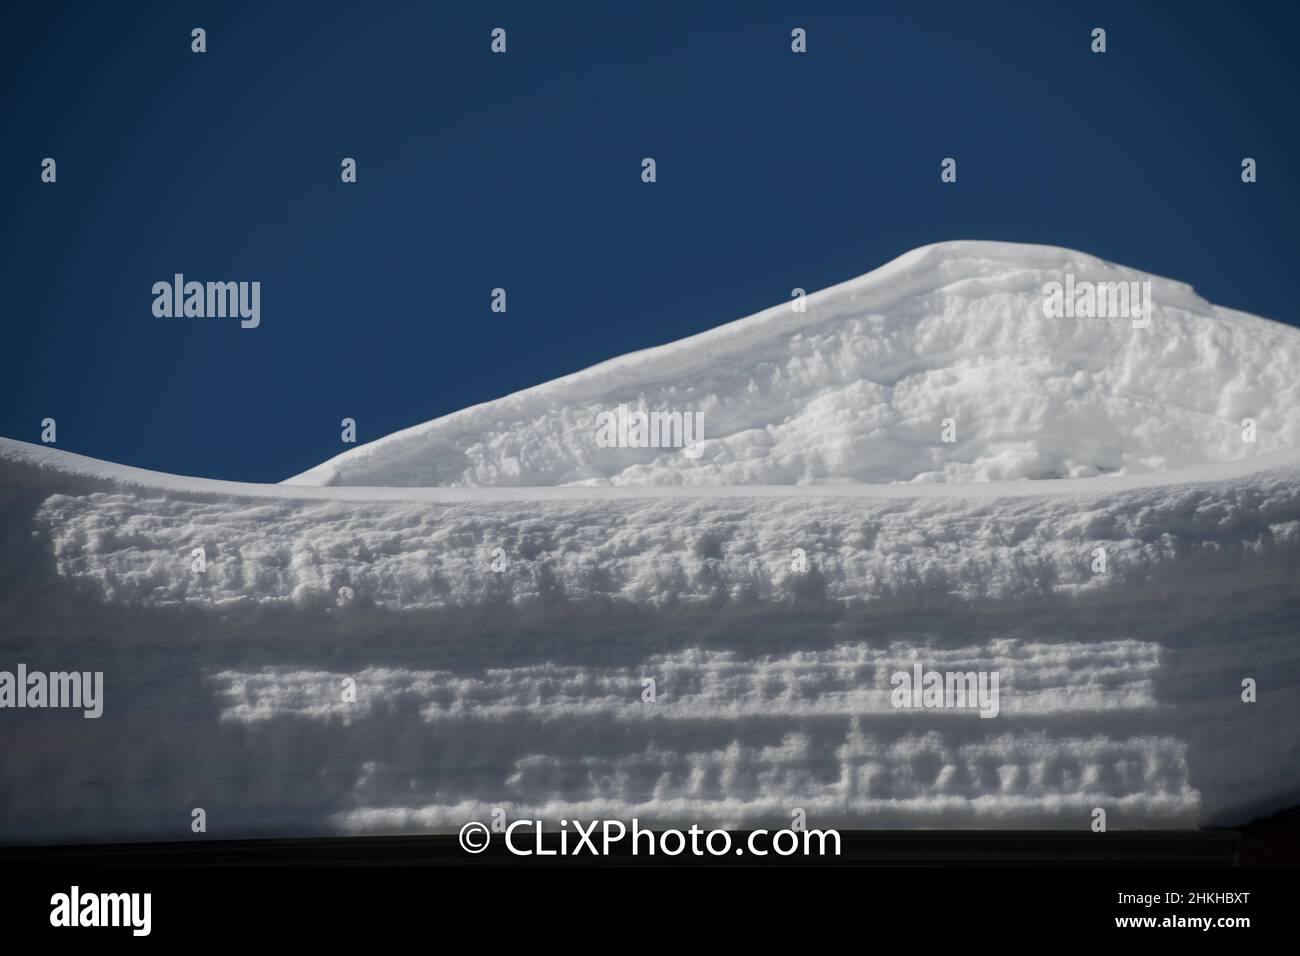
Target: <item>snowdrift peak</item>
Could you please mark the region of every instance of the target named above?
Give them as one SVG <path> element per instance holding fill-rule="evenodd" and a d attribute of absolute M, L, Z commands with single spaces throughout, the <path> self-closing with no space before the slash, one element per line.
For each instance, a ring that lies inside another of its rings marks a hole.
<path fill-rule="evenodd" d="M 917 248 L 862 276 L 667 345 L 627 354 L 568 376 L 389 435 L 324 462 L 285 484 L 386 486 L 759 485 L 1011 480 L 1152 472 L 1300 447 L 1300 417 L 1290 414 L 1300 400 L 1300 330 L 1209 304 L 1188 285 L 1059 247 L 962 239 Z M 1054 282 L 1068 293 L 1051 302 Z"/>

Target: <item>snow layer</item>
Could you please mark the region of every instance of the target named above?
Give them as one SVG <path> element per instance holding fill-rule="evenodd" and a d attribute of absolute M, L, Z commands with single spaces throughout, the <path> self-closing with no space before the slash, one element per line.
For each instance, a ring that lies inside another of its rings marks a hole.
<path fill-rule="evenodd" d="M 1065 249 L 1012 243 L 961 241 L 923 247 L 855 280 L 809 295 L 805 314 L 785 304 L 663 347 L 632 353 L 563 378 L 396 433 L 340 455 L 289 482 L 316 485 L 453 486 L 641 485 L 754 485 L 913 481 L 988 481 L 1152 472 L 1300 447 L 1300 337 L 1289 327 L 1209 304 L 1186 285 Z M 1150 281 L 1153 304 L 1150 326 L 1141 329 L 1121 318 L 1045 318 L 1043 287 L 1070 275 L 1082 282 Z M 597 417 L 624 404 L 651 411 L 703 413 L 704 440 L 693 458 L 674 448 L 601 448 L 597 441 Z M 1259 425 L 1256 444 L 1241 441 L 1241 421 L 1249 416 Z M 941 421 L 955 420 L 957 442 L 939 442 Z"/>
<path fill-rule="evenodd" d="M 615 818 L 661 825 L 781 825 L 798 806 L 816 826 L 1087 826 L 1099 805 L 1114 827 L 1175 827 L 1236 820 L 1293 803 L 1299 788 L 1300 657 L 1294 649 L 1300 550 L 1300 455 L 1293 453 L 1163 475 L 1028 483 L 813 489 L 297 489 L 158 476 L 1 440 L 0 665 L 105 670 L 106 704 L 100 721 L 44 710 L 0 713 L 0 839 L 186 838 L 193 806 L 209 811 L 209 835 L 452 831 L 501 807 L 512 818 Z M 929 669 L 999 672 L 1000 714 L 893 709 L 889 675 L 918 661 Z M 1259 703 L 1240 702 L 1243 677 L 1260 682 Z M 1107 549 L 1108 572 L 1091 572 L 1094 548 Z M 791 569 L 793 548 L 807 552 L 808 572 Z M 657 700 L 642 701 L 642 679 L 656 680 Z M 208 557 L 204 575 L 190 569 L 196 547 Z M 348 677 L 357 683 L 355 703 L 341 696 Z"/>
<path fill-rule="evenodd" d="M 642 825 L 784 826 L 797 807 L 818 827 L 1087 827 L 1102 806 L 1112 828 L 1228 824 L 1296 803 L 1300 788 L 1300 594 L 1300 456 L 1295 407 L 1300 331 L 1207 305 L 1184 286 L 1154 278 L 1154 324 L 1042 319 L 1040 288 L 1048 278 L 1148 278 L 1064 249 L 955 242 L 916 251 L 863 278 L 812 296 L 807 316 L 784 307 L 427 424 L 352 451 L 285 485 L 249 485 L 160 475 L 0 438 L 0 669 L 104 670 L 105 713 L 0 710 L 0 841 L 190 837 L 191 809 L 207 810 L 209 836 L 448 831 L 502 809 L 513 819 L 639 819 Z M 590 420 L 622 403 L 706 414 L 704 452 L 597 448 Z M 890 675 L 920 662 L 926 670 L 998 673 L 999 715 L 892 707 Z M 958 443 L 937 441 L 943 417 L 957 418 Z M 1259 444 L 1241 442 L 1242 417 L 1259 421 Z M 1258 703 L 1241 701 L 1243 678 L 1258 682 Z"/>

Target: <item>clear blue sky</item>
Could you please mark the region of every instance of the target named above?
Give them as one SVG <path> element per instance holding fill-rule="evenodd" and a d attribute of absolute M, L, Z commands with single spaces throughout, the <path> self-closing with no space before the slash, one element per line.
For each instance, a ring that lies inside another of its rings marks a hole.
<path fill-rule="evenodd" d="M 1297 62 L 1295 5 L 1268 3 L 974 3 L 332 4 L 328 3 L 27 3 L 8 12 L 0 44 L 5 147 L 0 152 L 6 314 L 0 357 L 0 435 L 37 442 L 42 417 L 57 418 L 60 448 L 147 468 L 248 481 L 278 481 L 341 451 L 339 419 L 355 417 L 362 441 L 642 348 L 673 340 L 870 270 L 916 245 L 961 237 L 1061 244 L 1192 283 L 1209 300 L 1294 324 L 1296 259 Z M 262 327 L 243 331 L 235 321 L 154 318 L 151 286 L 179 271 L 191 279 L 262 281 Z M 1241 157 L 1258 159 L 1259 183 L 1240 183 Z M 942 157 L 958 158 L 958 184 L 939 182 Z M 340 183 L 342 157 L 358 159 L 359 183 Z M 489 53 L 489 32 L 507 28 L 508 54 Z M 808 54 L 790 53 L 792 27 L 808 29 Z M 1089 52 L 1092 27 L 1108 29 L 1108 53 Z M 58 160 L 58 184 L 39 182 L 41 159 Z M 491 288 L 508 289 L 508 313 L 489 311 Z M 207 29 L 208 53 L 189 52 L 193 26 Z M 642 157 L 658 160 L 656 184 L 640 183 Z"/>

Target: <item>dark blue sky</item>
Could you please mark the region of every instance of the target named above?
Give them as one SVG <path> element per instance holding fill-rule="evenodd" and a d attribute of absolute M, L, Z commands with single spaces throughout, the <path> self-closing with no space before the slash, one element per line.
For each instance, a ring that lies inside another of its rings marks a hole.
<path fill-rule="evenodd" d="M 362 441 L 642 348 L 664 343 L 862 273 L 920 244 L 961 237 L 1061 244 L 1192 283 L 1210 301 L 1298 324 L 1294 306 L 1297 125 L 1294 5 L 1266 3 L 751 3 L 555 4 L 39 3 L 9 10 L 0 40 L 5 147 L 0 153 L 6 317 L 0 360 L 0 435 L 38 442 L 41 418 L 56 417 L 61 448 L 142 467 L 212 477 L 276 482 L 339 452 L 339 419 L 356 417 Z M 151 285 L 178 272 L 197 280 L 261 280 L 262 327 L 243 331 L 234 320 L 155 319 Z M 508 29 L 508 54 L 489 53 L 489 30 Z M 1258 159 L 1260 182 L 1240 183 L 1241 157 Z M 942 157 L 958 158 L 958 184 L 939 182 Z M 509 313 L 489 312 L 490 289 L 508 289 Z M 808 29 L 809 53 L 789 52 L 792 27 Z M 1109 53 L 1089 52 L 1092 27 L 1108 29 Z M 342 157 L 359 160 L 359 183 L 340 183 Z M 43 157 L 58 160 L 58 184 L 38 181 Z M 208 53 L 189 52 L 193 26 L 207 28 Z M 640 183 L 643 156 L 657 158 L 658 183 Z"/>

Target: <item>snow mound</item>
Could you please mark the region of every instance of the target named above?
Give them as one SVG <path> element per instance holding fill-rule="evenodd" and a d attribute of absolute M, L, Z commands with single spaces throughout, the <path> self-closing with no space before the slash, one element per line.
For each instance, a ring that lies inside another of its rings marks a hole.
<path fill-rule="evenodd" d="M 439 486 L 668 485 L 782 485 L 902 482 L 959 482 L 1138 474 L 1227 461 L 1300 445 L 1300 330 L 1204 302 L 1189 286 L 1062 248 L 997 242 L 957 241 L 923 247 L 859 278 L 808 296 L 802 314 L 788 303 L 665 346 L 625 355 L 584 371 L 410 428 L 344 453 L 286 482 L 301 485 Z M 1044 287 L 1069 277 L 1076 283 L 1150 282 L 1150 324 L 1122 318 L 1047 318 Z M 603 447 L 598 434 L 602 414 L 616 415 L 620 405 L 634 411 L 701 415 L 702 439 L 687 451 L 679 447 Z M 1242 441 L 1242 420 L 1256 422 L 1257 441 Z M 944 420 L 952 419 L 954 442 L 940 440 Z"/>
<path fill-rule="evenodd" d="M 1300 452 L 1154 475 L 1010 483 L 741 488 L 372 489 L 246 485 L 158 475 L 0 438 L 0 666 L 105 672 L 103 718 L 85 721 L 78 712 L 6 711 L 0 733 L 0 840 L 186 839 L 192 806 L 207 809 L 211 836 L 450 831 L 503 810 L 510 819 L 639 819 L 644 826 L 785 826 L 797 806 L 816 827 L 1088 827 L 1101 806 L 1112 829 L 1234 823 L 1293 804 L 1300 789 L 1300 680 L 1293 624 L 1300 616 Z M 897 709 L 892 675 L 920 665 L 931 671 L 999 674 L 1001 706 L 990 720 L 968 711 Z M 1241 701 L 1243 678 L 1259 682 L 1258 703 Z M 646 678 L 656 681 L 657 699 L 642 699 Z"/>
<path fill-rule="evenodd" d="M 782 307 L 409 429 L 340 456 L 282 485 L 251 485 L 158 474 L 0 438 L 0 670 L 104 672 L 103 714 L 8 708 L 0 716 L 0 841 L 190 838 L 190 809 L 206 808 L 210 837 L 457 830 L 471 819 L 638 819 L 643 826 L 784 827 L 801 807 L 814 827 L 1089 827 L 1099 806 L 1112 829 L 1232 824 L 1295 804 L 1300 791 L 1300 590 L 1300 331 L 1206 304 L 1187 287 L 1059 248 L 956 241 L 917 250 L 864 277 L 811 296 L 806 314 Z M 1044 317 L 1044 284 L 1078 282 L 1151 282 L 1151 322 Z M 599 418 L 621 409 L 703 414 L 703 438 L 685 448 L 608 447 L 597 440 Z M 996 676 L 1001 700 L 991 711 L 898 706 L 893 681 L 912 671 Z M 1257 423 L 1257 442 L 1242 440 L 1246 418 Z"/>

